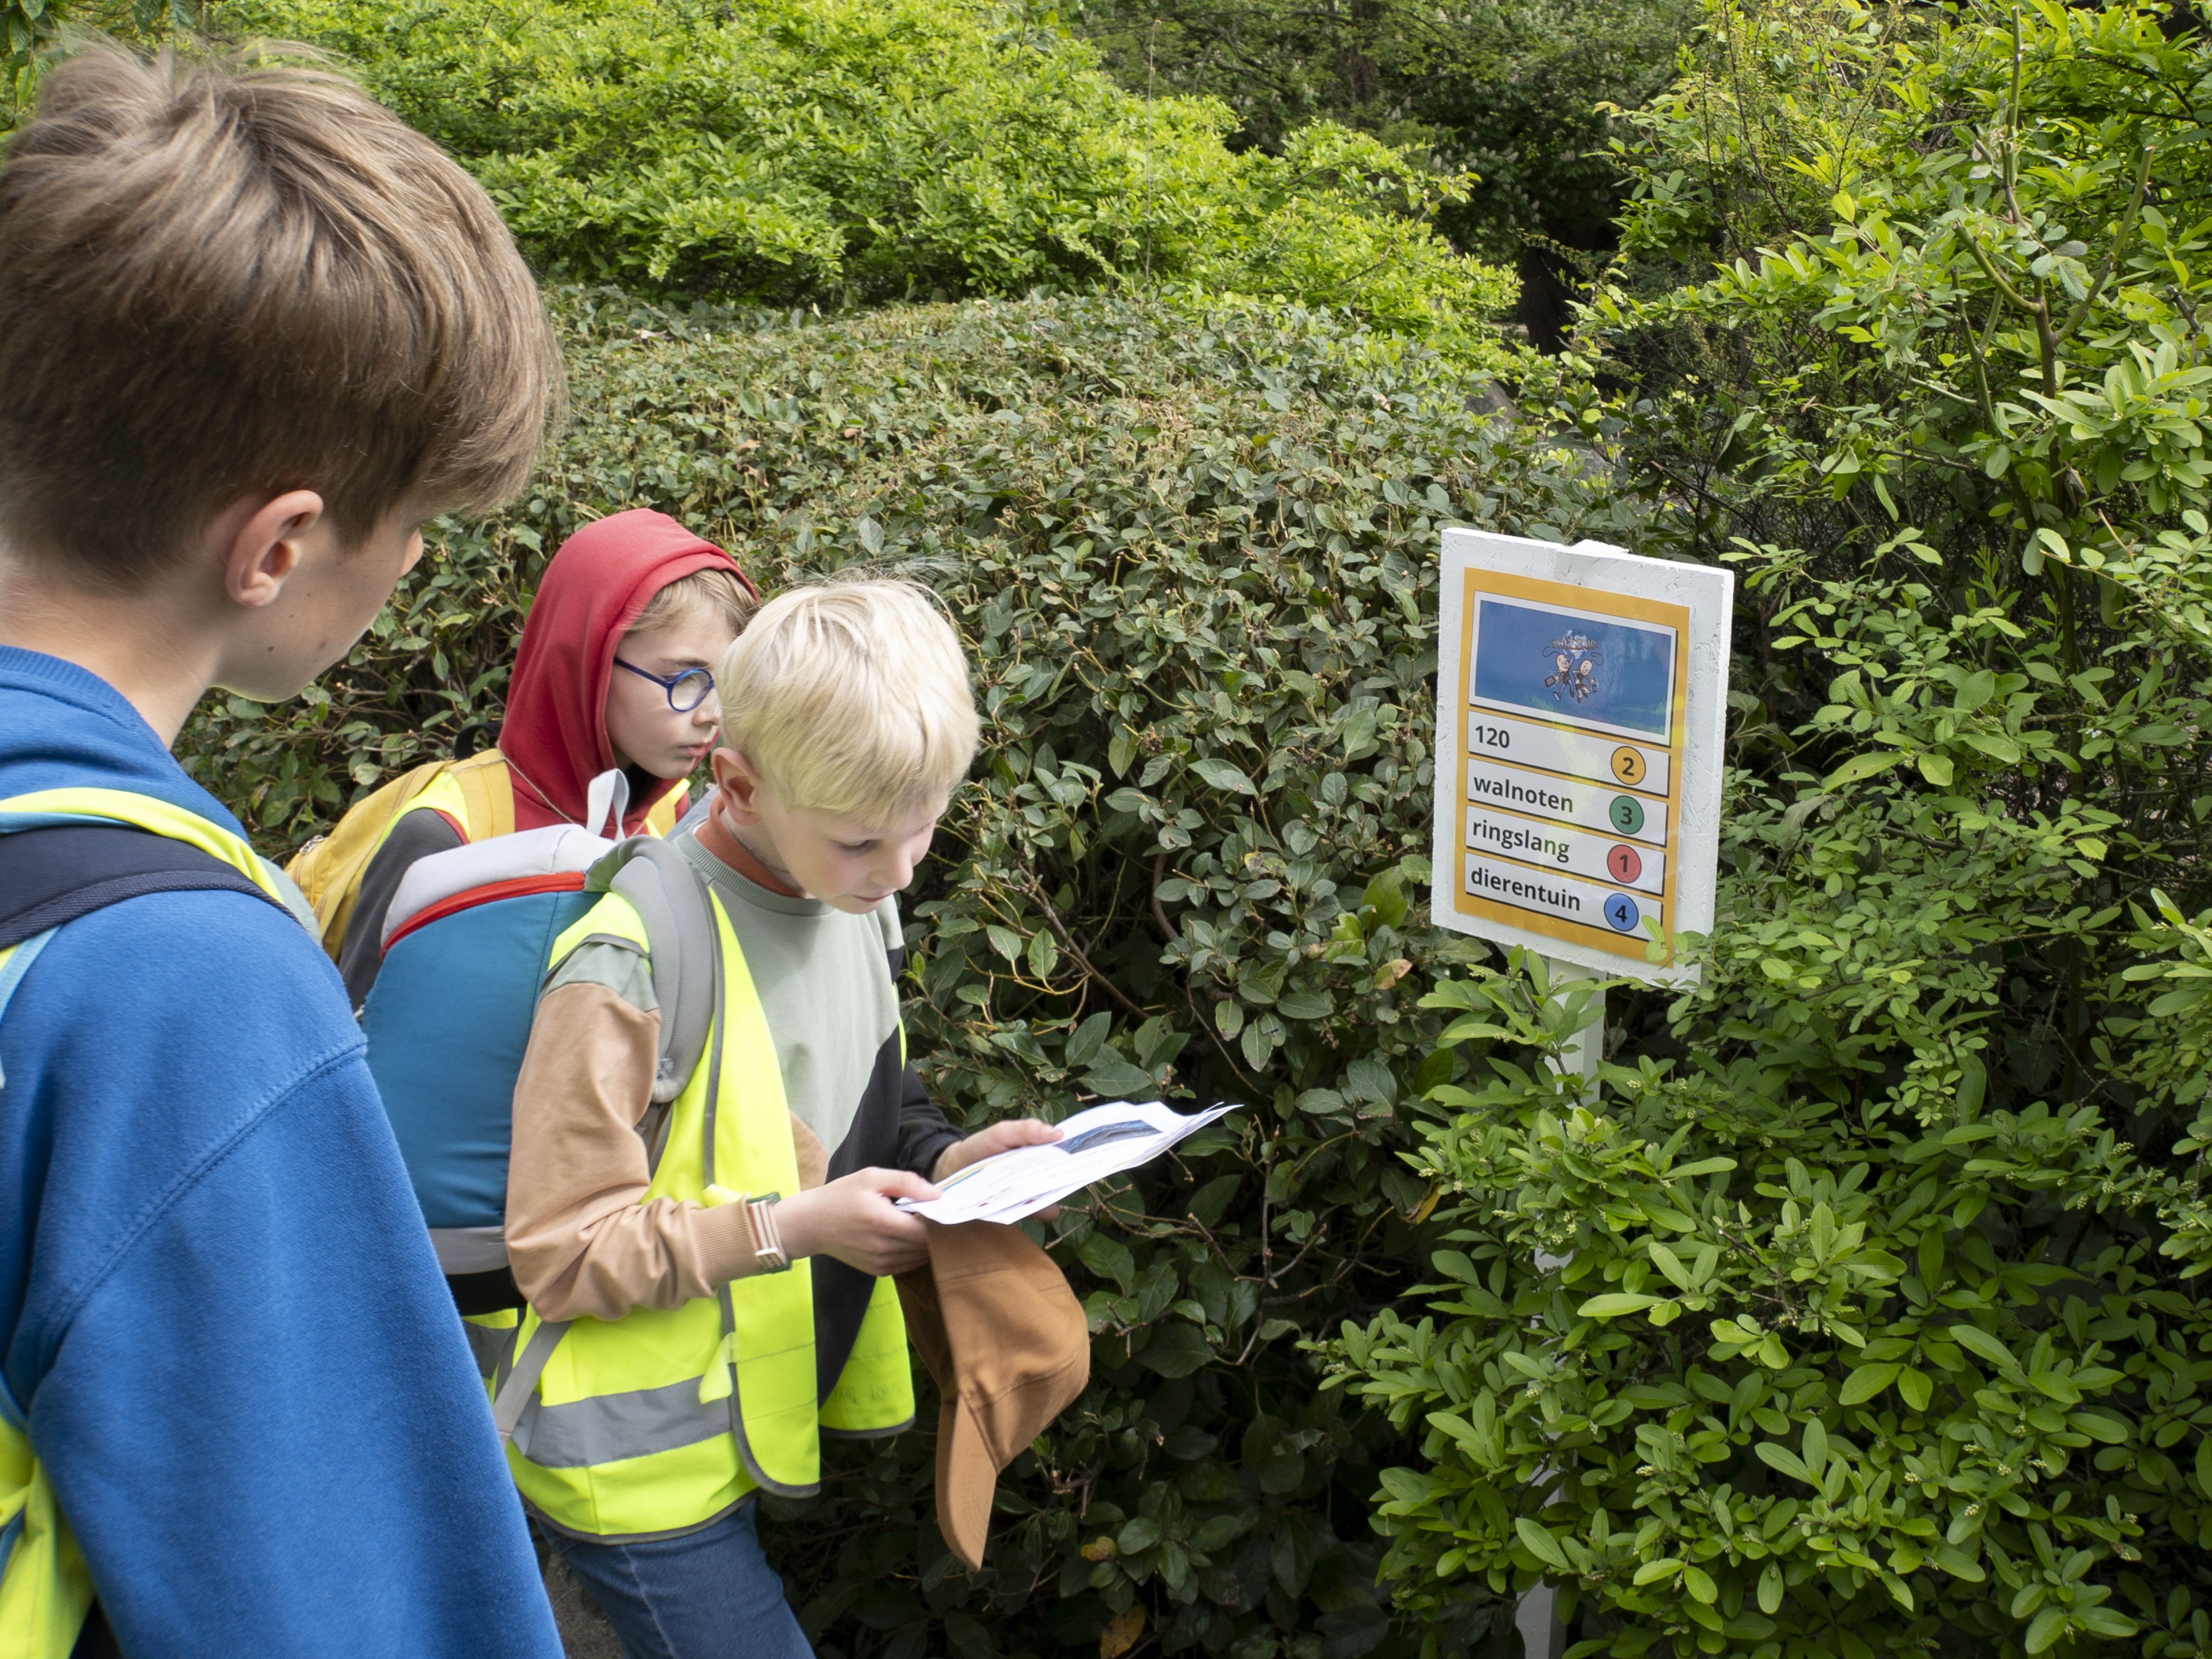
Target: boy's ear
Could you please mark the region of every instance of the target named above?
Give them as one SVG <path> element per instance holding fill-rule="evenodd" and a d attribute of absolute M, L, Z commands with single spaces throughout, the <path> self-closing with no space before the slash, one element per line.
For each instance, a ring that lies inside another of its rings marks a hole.
<path fill-rule="evenodd" d="M 740 751 L 726 747 L 717 747 L 710 757 L 710 769 L 721 799 L 720 808 L 741 827 L 750 827 L 762 821 L 758 803 L 759 781 L 749 761 Z"/>
<path fill-rule="evenodd" d="M 324 519 L 324 499 L 313 490 L 296 489 L 277 495 L 256 508 L 245 502 L 219 518 L 210 532 L 222 562 L 226 597 L 233 603 L 252 610 L 272 605 L 301 561 L 304 538 Z"/>

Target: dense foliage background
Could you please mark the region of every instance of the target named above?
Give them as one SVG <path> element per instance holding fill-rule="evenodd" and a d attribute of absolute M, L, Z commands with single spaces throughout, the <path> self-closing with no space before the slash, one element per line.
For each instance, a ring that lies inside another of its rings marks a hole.
<path fill-rule="evenodd" d="M 1488 319 L 1512 297 L 1504 273 L 1462 255 L 1427 222 L 1437 208 L 1465 198 L 1466 181 L 1419 155 L 1327 121 L 1302 125 L 1273 152 L 1224 146 L 1237 118 L 1218 100 L 1135 94 L 1115 83 L 1048 12 L 985 0 L 434 0 L 396 7 L 368 0 L 228 0 L 212 13 L 228 32 L 305 40 L 343 55 L 379 95 L 471 167 L 495 196 L 528 252 L 552 273 L 725 300 L 825 305 L 1095 289 L 1254 295 L 1350 308 L 1380 326 L 1433 340 L 1472 359 L 1499 357 Z"/>
<path fill-rule="evenodd" d="M 1462 198 L 1439 204 L 1435 222 L 1459 247 L 1515 268 L 1521 280 L 1517 319 L 1541 349 L 1558 350 L 1569 319 L 1570 301 L 1612 248 L 1626 180 L 1607 155 L 1607 137 L 1620 124 L 1602 106 L 1636 107 L 1667 87 L 1699 14 L 1694 0 L 1480 0 L 1414 5 L 1402 0 L 1080 0 L 1066 12 L 1122 84 L 1135 90 L 1205 94 L 1225 102 L 1238 116 L 1231 143 L 1281 154 L 1309 122 L 1326 118 L 1431 155 L 1439 166 L 1471 171 L 1480 181 Z"/>
<path fill-rule="evenodd" d="M 1642 4 L 1430 11 L 1095 1 L 1060 29 L 1030 11 L 787 1 L 748 8 L 283 3 L 491 182 L 558 288 L 577 410 L 525 501 L 480 524 L 451 525 L 359 650 L 295 706 L 210 701 L 181 750 L 281 849 L 396 767 L 483 739 L 535 574 L 576 523 L 632 504 L 660 507 L 726 542 L 771 586 L 849 568 L 902 571 L 943 594 L 977 661 L 988 753 L 912 907 L 914 1034 L 940 1097 L 966 1120 L 1135 1091 L 1244 1103 L 1222 1130 L 1061 1224 L 1052 1245 L 1092 1313 L 1094 1385 L 1007 1478 L 988 1571 L 957 1571 L 931 1524 L 927 1431 L 847 1459 L 823 1500 L 775 1510 L 779 1550 L 825 1653 L 1508 1654 L 1513 1596 L 1556 1583 L 1580 1655 L 2199 1654 L 2212 1647 L 2212 1315 L 2200 1275 L 2212 1262 L 2212 892 L 2203 844 L 2212 788 L 2205 163 L 2212 54 L 2191 11 L 2118 5 Z M 1583 995 L 1429 927 L 1425 905 L 1437 531 L 1455 521 L 1740 568 L 1720 913 L 1693 992 L 1612 991 L 1601 1093 L 1548 1067 Z M 1557 357 L 1507 356 L 1489 324 L 1508 287 L 1455 251 L 1601 247 L 1542 228 L 1573 204 L 1618 224 L 1618 257 L 1568 259 L 1589 299 Z"/>

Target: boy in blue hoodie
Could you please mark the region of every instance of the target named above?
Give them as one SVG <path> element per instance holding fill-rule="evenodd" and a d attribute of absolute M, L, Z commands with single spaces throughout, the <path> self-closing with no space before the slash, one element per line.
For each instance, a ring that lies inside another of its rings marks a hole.
<path fill-rule="evenodd" d="M 57 1659 L 76 1653 L 404 1656 L 556 1655 L 560 1648 L 487 1405 L 371 1081 L 340 981 L 229 812 L 182 772 L 167 748 L 210 686 L 281 700 L 343 654 L 422 550 L 417 526 L 441 510 L 489 507 L 522 483 L 557 382 L 558 360 L 534 285 L 483 191 L 434 147 L 340 80 L 297 70 L 147 64 L 97 48 L 52 70 L 0 173 L 0 1650 Z"/>

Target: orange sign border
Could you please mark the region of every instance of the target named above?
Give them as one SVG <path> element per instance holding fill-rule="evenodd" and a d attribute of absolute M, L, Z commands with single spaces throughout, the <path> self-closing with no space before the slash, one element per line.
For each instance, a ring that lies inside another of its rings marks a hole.
<path fill-rule="evenodd" d="M 1670 829 L 1661 902 L 1667 926 L 1660 965 L 1672 965 L 1682 834 L 1681 799 L 1686 736 L 1690 607 L 1639 596 L 1480 568 L 1468 568 L 1462 596 L 1459 684 L 1453 689 L 1455 836 L 1457 854 L 1451 878 L 1454 912 L 1642 963 L 1650 935 L 1626 935 L 1471 896 L 1464 890 L 1465 824 L 1468 810 L 1466 722 L 1470 714 L 1498 713 L 1468 702 L 1478 594 L 1530 600 L 1549 606 L 1668 626 L 1675 632 L 1676 648 L 1668 744 L 1641 744 L 1667 748 L 1669 757 L 1667 801 Z M 1605 737 L 1585 727 L 1519 712 L 1514 717 L 1584 737 Z M 1534 817 L 1484 801 L 1485 810 Z M 1495 855 L 1510 863 L 1522 863 L 1502 854 Z"/>

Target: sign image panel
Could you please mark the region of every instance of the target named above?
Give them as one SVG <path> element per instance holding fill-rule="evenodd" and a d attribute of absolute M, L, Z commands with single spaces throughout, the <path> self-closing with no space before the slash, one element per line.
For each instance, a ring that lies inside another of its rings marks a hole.
<path fill-rule="evenodd" d="M 1668 742 L 1674 723 L 1677 638 L 1674 628 L 1637 624 L 1563 606 L 1532 606 L 1478 592 L 1470 672 L 1470 702 L 1475 706 L 1520 710 L 1592 729 Z"/>
<path fill-rule="evenodd" d="M 1678 959 L 1676 929 L 1703 933 L 1711 927 L 1732 575 L 1725 571 L 1643 558 L 1589 543 L 1572 548 L 1455 529 L 1445 532 L 1438 683 L 1435 919 L 1441 924 L 1598 970 L 1665 982 L 1694 978 L 1694 967 Z"/>

